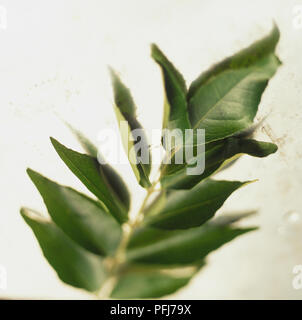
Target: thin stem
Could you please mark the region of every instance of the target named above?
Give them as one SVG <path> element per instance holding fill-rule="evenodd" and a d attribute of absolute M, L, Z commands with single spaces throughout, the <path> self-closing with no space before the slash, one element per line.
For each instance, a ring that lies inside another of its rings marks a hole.
<path fill-rule="evenodd" d="M 151 185 L 147 190 L 147 193 L 137 213 L 133 219 L 123 225 L 123 229 L 122 238 L 114 256 L 110 258 L 108 265 L 109 272 L 109 276 L 102 287 L 100 291 L 96 293 L 97 298 L 102 299 L 108 299 L 110 296 L 120 276 L 121 266 L 125 263 L 126 259 L 126 249 L 130 239 L 136 228 L 140 226 L 140 225 L 143 220 L 143 214 L 147 204 L 150 197 L 156 189 L 157 185 L 164 174 L 167 167 L 167 163 L 161 168 L 159 170 L 159 176 Z M 169 159 L 173 158 L 173 157 L 177 151 L 176 147 L 169 155 Z"/>
<path fill-rule="evenodd" d="M 151 186 L 147 189 L 147 193 L 137 213 L 134 218 L 127 223 L 123 225 L 123 231 L 121 240 L 119 245 L 116 251 L 114 256 L 110 258 L 110 261 L 108 262 L 109 276 L 102 288 L 96 295 L 100 299 L 108 299 L 110 296 L 120 276 L 120 270 L 121 266 L 125 263 L 126 259 L 126 249 L 130 239 L 132 235 L 136 228 L 140 225 L 143 220 L 143 213 L 146 206 L 150 197 L 153 193 L 160 179 L 161 175 L 160 177 L 153 182 Z"/>

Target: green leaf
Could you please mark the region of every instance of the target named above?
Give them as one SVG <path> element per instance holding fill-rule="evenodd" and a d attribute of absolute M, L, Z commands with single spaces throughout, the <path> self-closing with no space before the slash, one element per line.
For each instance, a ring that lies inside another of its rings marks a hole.
<path fill-rule="evenodd" d="M 236 162 L 240 155 L 245 153 L 257 157 L 264 157 L 277 151 L 277 146 L 271 143 L 255 141 L 251 139 L 256 131 L 260 126 L 263 121 L 264 120 L 252 125 L 246 129 L 239 132 L 228 138 L 214 142 L 206 143 L 202 149 L 200 150 L 199 146 L 201 146 L 202 141 L 198 141 L 196 129 L 194 130 L 193 135 L 190 139 L 186 139 L 185 143 L 176 150 L 172 155 L 168 164 L 162 163 L 160 168 L 163 181 L 165 181 L 165 177 L 175 173 L 190 166 L 191 165 L 187 165 L 191 160 L 202 159 L 204 156 L 207 161 L 205 171 L 210 173 L 213 172 L 208 170 L 210 165 L 217 164 L 217 160 L 221 161 L 223 157 L 228 163 L 222 167 L 225 168 Z M 187 159 L 188 155 L 186 154 L 187 148 L 193 148 L 192 155 L 193 159 Z M 216 160 L 212 158 L 213 155 L 212 150 L 219 150 L 219 153 L 214 152 L 214 156 L 218 154 L 218 158 L 215 156 Z M 177 163 L 176 159 L 183 159 L 182 163 Z M 235 159 L 228 160 L 227 159 L 236 156 Z M 196 181 L 200 181 L 198 177 L 195 177 Z M 172 176 L 172 182 L 174 182 L 174 178 Z M 217 169 L 216 165 L 215 171 Z"/>
<path fill-rule="evenodd" d="M 146 217 L 146 224 L 158 228 L 174 230 L 175 229 L 184 229 L 199 226 L 214 216 L 215 212 L 220 208 L 228 197 L 236 190 L 248 182 L 234 181 L 217 181 L 207 179 L 190 190 L 175 190 L 169 193 L 164 207 L 155 215 L 149 219 Z"/>
<path fill-rule="evenodd" d="M 128 247 L 127 256 L 128 261 L 138 263 L 158 265 L 185 265 L 194 263 L 203 259 L 210 253 L 239 236 L 251 231 L 255 230 L 255 228 L 234 228 L 230 226 L 223 226 L 207 224 L 199 227 L 183 230 L 177 230 L 171 231 L 152 228 L 142 228 L 137 230 L 132 237 Z"/>
<path fill-rule="evenodd" d="M 83 249 L 75 243 L 68 237 L 57 227 L 52 223 L 38 216 L 31 210 L 23 208 L 21 210 L 21 214 L 34 233 L 39 243 L 45 257 L 57 273 L 60 279 L 67 284 L 93 292 L 100 288 L 105 279 L 106 275 L 101 257 L 95 255 Z"/>
<path fill-rule="evenodd" d="M 165 90 L 164 116 L 163 119 L 163 129 L 167 129 L 171 130 L 175 129 L 179 129 L 183 130 L 188 129 L 191 127 L 188 116 L 187 107 L 187 102 L 186 98 L 187 92 L 186 85 L 182 75 L 179 72 L 156 45 L 152 43 L 151 49 L 151 53 L 152 57 L 159 65 L 162 71 L 163 78 Z"/>
<path fill-rule="evenodd" d="M 202 74 L 199 78 L 194 81 L 189 89 L 188 96 L 188 109 L 190 121 L 193 128 L 198 128 L 205 129 L 206 138 L 206 142 L 222 139 L 247 128 L 251 125 L 256 114 L 261 98 L 262 94 L 266 87 L 270 78 L 274 75 L 281 62 L 274 53 L 274 51 L 279 39 L 279 31 L 276 25 L 270 34 L 247 48 L 221 62 Z"/>
<path fill-rule="evenodd" d="M 58 227 L 77 243 L 93 253 L 104 255 L 109 255 L 113 253 L 119 244 L 121 236 L 121 227 L 99 202 L 93 200 L 71 188 L 59 185 L 36 172 L 30 169 L 27 170 L 29 176 L 39 191 L 43 199 L 51 217 Z"/>
<path fill-rule="evenodd" d="M 165 171 L 165 173 L 161 179 L 161 183 L 164 188 L 173 189 L 190 189 L 206 178 L 214 174 L 229 163 L 243 154 L 247 154 L 256 157 L 265 157 L 277 151 L 277 146 L 274 144 L 266 142 L 262 142 L 250 139 L 242 139 L 233 137 L 222 140 L 206 144 L 205 149 L 205 153 L 198 155 L 198 157 L 205 157 L 205 171 L 200 175 L 187 175 L 187 165 L 169 165 Z"/>
<path fill-rule="evenodd" d="M 136 112 L 136 108 L 129 89 L 123 84 L 115 72 L 111 70 L 112 83 L 114 92 L 115 110 L 118 122 L 121 130 L 121 121 L 127 122 L 127 132 L 121 132 L 121 134 L 123 145 L 133 171 L 140 185 L 145 188 L 150 186 L 149 176 L 151 169 L 151 156 L 146 136 L 141 125 L 137 120 Z M 134 135 L 135 130 L 139 136 Z"/>
<path fill-rule="evenodd" d="M 135 273 L 123 275 L 118 282 L 111 295 L 111 297 L 121 299 L 136 299 L 157 298 L 171 294 L 187 284 L 190 281 L 191 277 L 178 277 L 172 276 L 158 272 L 147 272 L 143 273 Z"/>
<path fill-rule="evenodd" d="M 121 180 L 121 178 L 115 174 L 109 166 L 100 164 L 97 159 L 89 155 L 83 154 L 80 153 L 67 148 L 63 145 L 53 138 L 51 138 L 51 141 L 58 154 L 68 167 L 97 198 L 103 202 L 113 216 L 121 223 L 126 222 L 129 208 L 129 198 L 125 197 L 121 198 L 121 194 L 124 194 L 125 190 L 121 185 L 125 184 Z"/>
<path fill-rule="evenodd" d="M 101 154 L 98 150 L 96 146 L 85 136 L 81 132 L 69 125 L 68 125 L 70 129 L 76 137 L 78 141 L 79 141 L 83 148 L 87 153 L 89 155 L 93 157 L 97 160 L 97 159 L 101 160 L 100 169 L 104 175 L 106 179 L 111 186 L 115 193 L 115 194 L 124 205 L 129 212 L 130 204 L 130 195 L 126 185 L 122 179 L 119 175 L 110 165 L 106 164 Z"/>
<path fill-rule="evenodd" d="M 266 142 L 262 142 L 250 139 L 240 139 L 236 140 L 236 139 L 231 142 L 237 143 L 238 150 L 240 150 L 240 153 L 244 153 L 255 157 L 265 157 L 276 152 L 278 148 L 275 144 Z"/>

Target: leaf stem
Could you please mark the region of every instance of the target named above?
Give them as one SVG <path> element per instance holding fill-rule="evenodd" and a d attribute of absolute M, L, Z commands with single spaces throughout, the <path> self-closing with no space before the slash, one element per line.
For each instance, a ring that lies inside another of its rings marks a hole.
<path fill-rule="evenodd" d="M 126 249 L 132 235 L 137 227 L 139 227 L 143 219 L 143 213 L 146 206 L 150 197 L 156 189 L 156 187 L 160 179 L 161 175 L 160 177 L 154 181 L 148 189 L 145 197 L 136 215 L 128 222 L 123 225 L 122 237 L 118 247 L 113 257 L 110 257 L 110 260 L 108 262 L 109 276 L 99 292 L 95 293 L 98 299 L 108 299 L 110 296 L 120 276 L 120 272 L 121 266 L 125 263 L 126 259 Z"/>
<path fill-rule="evenodd" d="M 121 240 L 117 249 L 113 257 L 110 257 L 110 260 L 108 264 L 109 274 L 108 278 L 105 282 L 101 289 L 96 293 L 97 299 L 109 299 L 112 292 L 120 276 L 121 266 L 125 263 L 126 259 L 126 249 L 132 235 L 137 227 L 139 227 L 143 219 L 143 214 L 147 204 L 150 197 L 155 191 L 160 191 L 156 187 L 166 170 L 167 164 L 166 164 L 161 168 L 159 168 L 159 175 L 147 190 L 146 195 L 139 209 L 133 219 L 123 225 L 123 231 Z M 175 154 L 179 150 L 176 148 L 174 148 L 173 152 L 168 155 L 171 160 Z"/>

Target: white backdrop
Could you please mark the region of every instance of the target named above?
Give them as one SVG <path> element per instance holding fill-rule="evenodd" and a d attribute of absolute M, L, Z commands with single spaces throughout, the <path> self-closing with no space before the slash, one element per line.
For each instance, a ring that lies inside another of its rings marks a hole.
<path fill-rule="evenodd" d="M 280 27 L 281 39 L 277 51 L 283 64 L 266 91 L 261 102 L 259 116 L 270 114 L 265 123 L 265 131 L 258 134 L 260 139 L 276 142 L 280 147 L 278 154 L 262 159 L 244 157 L 231 169 L 220 174 L 225 178 L 242 180 L 260 178 L 258 182 L 236 192 L 225 204 L 224 211 L 259 208 L 259 215 L 243 223 L 261 226 L 260 230 L 236 240 L 210 256 L 208 265 L 192 282 L 190 286 L 178 292 L 173 298 L 207 299 L 227 299 L 302 298 L 302 290 L 294 290 L 292 286 L 294 265 L 302 264 L 301 184 L 302 178 L 301 156 L 302 62 L 302 29 L 293 28 L 293 9 L 295 5 L 302 5 L 302 1 L 262 0 L 247 1 L 189 0 L 111 0 L 55 0 L 49 1 L 27 0 L 2 0 L 0 4 L 7 11 L 7 28 L 0 30 L 0 149 L 0 264 L 7 269 L 7 290 L 0 290 L 0 297 L 67 298 L 91 298 L 86 293 L 62 284 L 44 258 L 32 233 L 19 215 L 20 206 L 25 205 L 45 212 L 43 202 L 24 171 L 28 166 L 64 184 L 68 184 L 86 192 L 84 188 L 59 159 L 49 143 L 49 136 L 54 136 L 70 147 L 80 148 L 61 120 L 65 119 L 95 140 L 100 129 L 116 127 L 112 104 L 112 98 L 107 65 L 113 66 L 131 89 L 138 106 L 139 119 L 147 129 L 160 128 L 162 111 L 162 84 L 159 70 L 150 57 L 150 43 L 156 42 L 181 71 L 189 83 L 202 71 L 214 63 L 244 47 L 268 32 L 274 19 Z M 137 184 L 127 164 L 118 168 L 132 188 L 134 209 L 145 193 Z M 296 223 L 289 222 L 285 213 L 295 211 L 298 218 Z"/>

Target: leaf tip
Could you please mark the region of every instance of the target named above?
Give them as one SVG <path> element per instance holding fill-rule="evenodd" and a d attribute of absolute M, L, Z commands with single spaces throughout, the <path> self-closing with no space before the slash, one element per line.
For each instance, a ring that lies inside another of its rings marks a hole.
<path fill-rule="evenodd" d="M 150 47 L 151 49 L 151 55 L 154 59 L 154 55 L 159 51 L 159 47 L 154 43 L 151 43 Z"/>
<path fill-rule="evenodd" d="M 108 71 L 110 76 L 112 85 L 114 89 L 117 84 L 121 84 L 121 81 L 116 70 L 112 67 L 110 66 L 106 66 L 108 67 Z"/>
<path fill-rule="evenodd" d="M 59 144 L 57 140 L 55 138 L 51 137 L 50 136 L 50 140 L 53 146 L 57 145 L 58 144 Z"/>
<path fill-rule="evenodd" d="M 246 234 L 247 232 L 251 232 L 259 230 L 261 228 L 258 226 L 253 226 L 255 227 L 250 227 L 245 229 Z"/>
<path fill-rule="evenodd" d="M 158 46 L 154 43 L 152 43 L 151 46 L 151 56 L 156 62 L 160 64 L 164 62 L 162 61 L 167 61 L 167 59 L 165 55 Z"/>
<path fill-rule="evenodd" d="M 272 143 L 271 150 L 271 154 L 276 153 L 278 150 L 278 146 L 276 144 Z"/>
<path fill-rule="evenodd" d="M 25 207 L 21 207 L 20 209 L 20 213 L 23 219 L 28 223 L 30 222 L 28 221 L 34 221 L 34 220 L 42 222 L 46 222 L 46 219 L 38 212 L 32 209 Z"/>
<path fill-rule="evenodd" d="M 107 65 L 107 68 L 109 73 L 111 77 L 111 78 L 116 75 L 116 73 L 114 69 L 112 69 L 114 68 L 109 65 Z"/>
<path fill-rule="evenodd" d="M 36 174 L 36 173 L 33 169 L 29 168 L 27 168 L 26 171 L 28 175 L 30 178 Z"/>
<path fill-rule="evenodd" d="M 248 185 L 259 181 L 259 179 L 256 179 L 252 180 L 246 181 L 242 184 L 242 188 L 243 187 Z"/>
<path fill-rule="evenodd" d="M 280 30 L 275 20 L 273 20 L 273 25 L 271 33 L 272 36 L 273 34 L 274 38 L 275 36 L 277 43 L 280 38 Z"/>
<path fill-rule="evenodd" d="M 37 186 L 42 180 L 46 179 L 45 177 L 36 171 L 33 170 L 29 168 L 27 169 L 27 173 L 32 182 Z"/>
<path fill-rule="evenodd" d="M 20 210 L 19 210 L 22 217 L 25 218 L 25 216 L 27 216 L 26 208 L 25 207 L 21 207 Z"/>
<path fill-rule="evenodd" d="M 52 137 L 50 137 L 50 140 L 54 148 L 57 152 L 58 153 L 60 153 L 60 149 L 62 152 L 62 148 L 64 151 L 64 148 L 62 147 L 64 147 L 59 141 Z"/>

